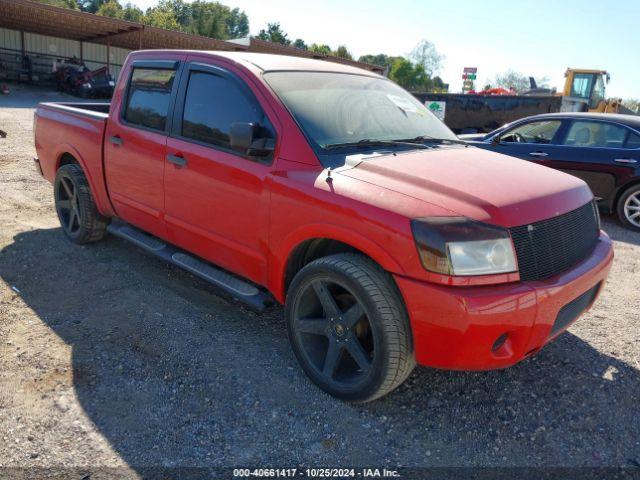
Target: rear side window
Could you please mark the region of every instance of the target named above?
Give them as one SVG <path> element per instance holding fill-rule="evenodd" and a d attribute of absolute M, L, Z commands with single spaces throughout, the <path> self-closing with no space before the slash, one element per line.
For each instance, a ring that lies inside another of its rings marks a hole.
<path fill-rule="evenodd" d="M 124 118 L 128 123 L 160 131 L 165 130 L 171 97 L 172 89 L 176 71 L 166 69 L 134 68 L 130 82 Z"/>
<path fill-rule="evenodd" d="M 639 135 L 635 133 L 631 132 L 628 137 L 626 142 L 625 147 L 631 149 L 640 149 L 640 135 Z"/>
<path fill-rule="evenodd" d="M 265 118 L 256 102 L 252 101 L 242 90 L 238 83 L 225 77 L 203 72 L 191 72 L 185 99 L 181 136 L 224 148 L 231 148 L 229 136 L 231 124 L 235 122 L 250 122 L 265 125 Z"/>
<path fill-rule="evenodd" d="M 570 146 L 610 148 L 622 148 L 625 141 L 628 130 L 624 127 L 603 122 L 581 121 L 573 121 L 563 144 Z"/>

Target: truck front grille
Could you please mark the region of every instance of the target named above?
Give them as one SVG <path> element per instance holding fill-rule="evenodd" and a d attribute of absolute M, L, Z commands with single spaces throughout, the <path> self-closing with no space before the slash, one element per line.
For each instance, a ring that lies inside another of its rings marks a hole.
<path fill-rule="evenodd" d="M 545 279 L 563 271 L 582 260 L 592 252 L 598 242 L 599 232 L 597 207 L 594 202 L 590 202 L 581 207 L 562 215 L 530 224 L 509 228 L 515 247 L 521 281 L 527 281 Z"/>

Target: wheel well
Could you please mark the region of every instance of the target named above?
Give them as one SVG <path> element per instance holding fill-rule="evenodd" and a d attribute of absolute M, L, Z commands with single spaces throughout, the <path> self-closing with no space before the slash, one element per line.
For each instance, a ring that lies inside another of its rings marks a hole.
<path fill-rule="evenodd" d="M 71 164 L 79 164 L 79 163 L 73 155 L 69 153 L 63 153 L 58 164 L 58 169 L 64 165 Z"/>
<path fill-rule="evenodd" d="M 618 204 L 621 197 L 626 191 L 635 186 L 640 185 L 640 179 L 635 179 L 619 188 L 615 196 L 614 200 L 612 204 L 612 212 L 617 212 Z"/>
<path fill-rule="evenodd" d="M 286 293 L 291 282 L 297 273 L 305 266 L 309 263 L 319 258 L 340 253 L 356 253 L 368 258 L 372 258 L 361 251 L 350 245 L 343 242 L 332 239 L 324 238 L 315 238 L 307 240 L 296 246 L 289 257 L 285 271 L 284 288 L 284 292 Z"/>

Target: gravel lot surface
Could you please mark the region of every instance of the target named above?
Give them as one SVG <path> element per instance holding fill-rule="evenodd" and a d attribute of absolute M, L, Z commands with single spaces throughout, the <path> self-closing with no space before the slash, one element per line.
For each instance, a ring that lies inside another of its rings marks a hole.
<path fill-rule="evenodd" d="M 113 236 L 87 248 L 73 245 L 63 237 L 54 212 L 51 187 L 33 168 L 32 114 L 36 101 L 69 99 L 58 94 L 14 87 L 11 96 L 0 96 L 0 128 L 9 134 L 0 141 L 0 464 L 6 467 L 119 466 L 132 473 L 149 466 L 453 466 L 640 466 L 640 235 L 623 229 L 614 219 L 604 219 L 604 227 L 615 241 L 616 257 L 611 276 L 597 305 L 560 338 L 531 359 L 504 371 L 477 373 L 448 372 L 417 368 L 405 385 L 383 399 L 361 407 L 344 404 L 320 392 L 306 379 L 289 348 L 281 307 L 259 315 L 222 296 L 192 276 L 151 257 Z"/>

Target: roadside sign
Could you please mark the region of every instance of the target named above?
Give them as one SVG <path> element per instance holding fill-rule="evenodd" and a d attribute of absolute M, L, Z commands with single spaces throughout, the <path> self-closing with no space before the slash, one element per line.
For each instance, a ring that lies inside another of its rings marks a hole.
<path fill-rule="evenodd" d="M 446 101 L 430 101 L 426 100 L 425 105 L 440 121 L 444 122 L 445 117 L 446 105 Z"/>
<path fill-rule="evenodd" d="M 474 85 L 473 84 L 477 77 L 477 67 L 464 67 L 462 76 L 463 82 L 463 87 L 462 89 L 463 93 L 467 92 L 473 89 Z"/>

